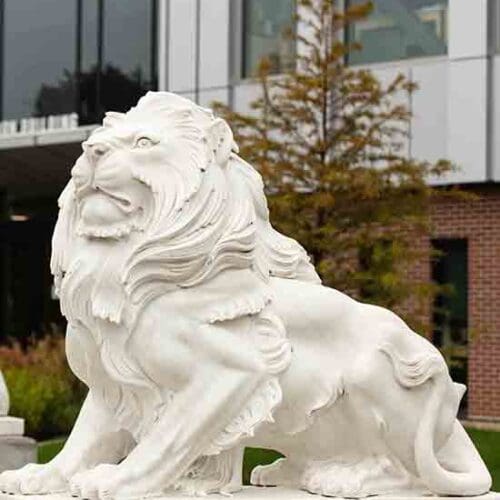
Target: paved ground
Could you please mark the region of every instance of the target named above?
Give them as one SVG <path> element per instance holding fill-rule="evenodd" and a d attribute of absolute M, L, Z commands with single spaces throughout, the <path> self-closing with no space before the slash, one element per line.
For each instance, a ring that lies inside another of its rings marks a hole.
<path fill-rule="evenodd" d="M 461 420 L 462 425 L 469 428 L 483 430 L 488 430 L 500 432 L 500 422 L 483 421 L 475 420 Z"/>
<path fill-rule="evenodd" d="M 232 496 L 233 500 L 305 500 L 326 499 L 326 497 L 314 496 L 304 491 L 279 488 L 266 488 L 246 487 L 241 491 Z M 69 495 L 62 494 L 41 496 L 35 495 L 26 496 L 20 495 L 9 495 L 0 493 L 0 500 L 76 500 Z M 396 496 L 381 496 L 371 497 L 375 500 L 429 500 L 436 497 L 425 496 L 425 497 L 394 495 Z M 500 494 L 491 492 L 485 495 L 473 497 L 446 497 L 446 500 L 500 500 Z M 187 497 L 174 492 L 172 495 L 167 495 L 160 497 L 156 497 L 166 500 L 186 500 Z M 213 494 L 205 498 L 213 500 L 228 500 L 227 496 Z"/>

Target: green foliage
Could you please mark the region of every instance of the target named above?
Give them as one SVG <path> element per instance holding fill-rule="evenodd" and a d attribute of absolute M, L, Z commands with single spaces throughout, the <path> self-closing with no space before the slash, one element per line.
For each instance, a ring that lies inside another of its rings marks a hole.
<path fill-rule="evenodd" d="M 371 2 L 359 3 L 344 11 L 333 0 L 297 0 L 297 29 L 290 29 L 287 36 L 295 39 L 298 48 L 296 66 L 278 77 L 269 75 L 270 63 L 264 59 L 260 66 L 261 96 L 251 104 L 252 114 L 240 114 L 219 103 L 214 107 L 232 126 L 243 157 L 258 168 L 263 176 L 268 191 L 272 222 L 282 231 L 298 239 L 310 254 L 325 284 L 345 290 L 384 306 L 393 307 L 420 293 L 427 297 L 435 291 L 431 285 L 417 287 L 406 272 L 421 254 L 412 241 L 427 231 L 429 202 L 436 193 L 427 183 L 428 177 L 445 175 L 453 167 L 445 160 L 432 163 L 411 158 L 407 147 L 411 114 L 401 98 L 416 91 L 416 85 L 401 74 L 388 83 L 381 82 L 370 70 L 346 65 L 345 61 L 350 51 L 360 49 L 356 45 L 344 43 L 342 34 L 349 25 L 370 14 Z M 363 249 L 371 249 L 372 259 L 360 265 Z"/>
<path fill-rule="evenodd" d="M 75 420 L 85 395 L 86 389 L 71 372 L 66 361 L 64 347 L 64 337 L 60 335 L 49 335 L 39 340 L 33 339 L 24 349 L 19 342 L 14 342 L 9 346 L 0 346 L 0 368 L 3 372 L 10 394 L 10 413 L 25 419 L 27 434 L 38 439 L 67 434 L 70 430 Z"/>

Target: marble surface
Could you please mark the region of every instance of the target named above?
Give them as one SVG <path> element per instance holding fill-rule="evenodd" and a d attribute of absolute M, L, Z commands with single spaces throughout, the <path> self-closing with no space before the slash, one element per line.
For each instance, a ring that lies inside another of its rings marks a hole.
<path fill-rule="evenodd" d="M 245 487 L 243 490 L 233 495 L 235 500 L 314 500 L 310 493 L 300 490 L 295 490 L 276 487 L 274 488 Z M 68 494 L 38 495 L 31 495 L 27 496 L 19 495 L 10 495 L 0 493 L 0 500 L 49 500 L 75 500 Z M 382 496 L 370 497 L 374 500 L 429 500 L 437 497 L 425 496 L 395 495 L 384 495 Z M 491 492 L 484 495 L 472 497 L 447 497 L 447 500 L 466 500 L 469 498 L 476 500 L 500 500 L 500 493 Z M 178 500 L 185 499 L 186 495 L 179 493 L 174 493 L 157 498 L 172 500 Z M 208 499 L 215 500 L 223 500 L 229 498 L 225 495 L 217 494 L 211 494 Z"/>

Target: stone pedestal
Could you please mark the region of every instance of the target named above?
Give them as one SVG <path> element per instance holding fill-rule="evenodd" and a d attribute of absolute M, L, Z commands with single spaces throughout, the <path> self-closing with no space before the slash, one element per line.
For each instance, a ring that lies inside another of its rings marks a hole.
<path fill-rule="evenodd" d="M 16 417 L 8 416 L 0 416 L 0 436 L 22 436 L 24 433 L 24 420 L 20 418 Z"/>
<path fill-rule="evenodd" d="M 17 469 L 29 463 L 37 462 L 37 445 L 34 439 L 24 436 L 17 435 L 19 436 L 0 436 L 0 472 L 7 470 Z"/>
<path fill-rule="evenodd" d="M 28 437 L 23 436 L 24 432 L 24 420 L 19 418 L 6 416 L 0 417 L 0 472 L 5 470 L 16 469 L 21 467 L 28 463 L 37 462 L 37 448 L 36 441 Z"/>
<path fill-rule="evenodd" d="M 243 490 L 232 495 L 232 500 L 326 500 L 328 497 L 313 495 L 305 491 L 271 487 L 267 488 L 253 487 L 245 487 Z M 19 495 L 10 495 L 0 493 L 0 500 L 76 500 L 68 494 L 40 495 L 31 495 L 27 496 Z M 373 500 L 427 500 L 440 497 L 430 496 L 390 495 L 369 497 Z M 447 500 L 500 500 L 500 493 L 491 492 L 484 495 L 472 497 L 441 497 Z M 175 492 L 157 498 L 164 500 L 186 500 L 186 498 L 199 498 L 197 497 L 189 497 Z M 210 500 L 227 500 L 228 496 L 217 494 L 210 494 L 207 498 Z M 118 498 L 112 500 L 121 500 Z"/>

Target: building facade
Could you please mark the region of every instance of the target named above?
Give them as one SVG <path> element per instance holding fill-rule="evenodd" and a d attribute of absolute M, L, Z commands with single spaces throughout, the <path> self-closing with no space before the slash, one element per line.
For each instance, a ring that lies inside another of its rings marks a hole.
<path fill-rule="evenodd" d="M 292 22 L 295 0 L 0 0 L 0 202 L 0 336 L 22 336 L 46 330 L 61 321 L 52 293 L 48 262 L 51 232 L 56 216 L 55 198 L 68 178 L 70 167 L 79 153 L 79 146 L 107 110 L 125 111 L 148 89 L 171 90 L 207 106 L 219 100 L 245 112 L 260 90 L 253 77 L 260 57 L 268 56 L 275 74 L 294 64 L 295 46 L 282 37 L 283 28 Z M 412 271 L 419 278 L 453 284 L 454 294 L 439 298 L 429 310 L 434 342 L 447 350 L 454 377 L 468 382 L 467 417 L 477 419 L 500 420 L 500 308 L 496 303 L 500 296 L 500 0 L 376 0 L 373 15 L 349 29 L 345 37 L 360 42 L 365 49 L 351 56 L 348 64 L 368 66 L 385 82 L 402 72 L 421 87 L 414 95 L 401 97 L 413 112 L 406 154 L 431 161 L 447 157 L 460 168 L 439 183 L 458 184 L 478 195 L 472 200 L 436 203 L 432 210 L 433 233 L 419 245 L 441 249 L 441 258 L 424 260 Z"/>

